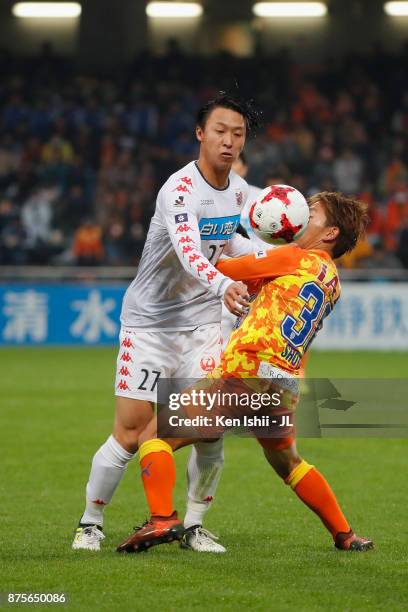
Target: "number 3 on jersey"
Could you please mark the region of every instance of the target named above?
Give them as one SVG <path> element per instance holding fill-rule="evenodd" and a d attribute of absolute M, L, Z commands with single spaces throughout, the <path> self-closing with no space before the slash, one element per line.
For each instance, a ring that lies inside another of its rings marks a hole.
<path fill-rule="evenodd" d="M 310 335 L 314 332 L 316 327 L 315 323 L 321 319 L 323 314 L 327 314 L 324 303 L 325 295 L 321 287 L 314 282 L 311 281 L 304 284 L 299 293 L 299 297 L 306 303 L 302 309 L 297 320 L 292 316 L 287 314 L 281 325 L 281 332 L 283 337 L 294 347 L 299 347 L 306 344 Z"/>

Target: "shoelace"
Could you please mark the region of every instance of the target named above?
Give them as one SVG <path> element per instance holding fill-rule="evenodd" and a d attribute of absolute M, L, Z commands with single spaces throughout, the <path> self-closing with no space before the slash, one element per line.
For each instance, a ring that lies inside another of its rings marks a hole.
<path fill-rule="evenodd" d="M 141 529 L 145 526 L 152 523 L 152 521 L 148 519 L 140 526 L 134 526 L 133 529 L 135 532 Z"/>
<path fill-rule="evenodd" d="M 84 532 L 87 536 L 91 536 L 95 537 L 99 540 L 104 540 L 105 536 L 102 531 L 95 527 L 91 526 L 84 528 Z"/>
<path fill-rule="evenodd" d="M 196 530 L 195 530 L 198 536 L 203 536 L 204 540 L 206 538 L 213 540 L 218 540 L 219 538 L 211 532 L 208 530 L 202 527 L 197 527 Z"/>

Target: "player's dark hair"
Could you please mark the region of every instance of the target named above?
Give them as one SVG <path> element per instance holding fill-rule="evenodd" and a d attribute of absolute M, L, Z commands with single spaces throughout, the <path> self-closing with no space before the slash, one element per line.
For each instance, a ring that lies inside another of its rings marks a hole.
<path fill-rule="evenodd" d="M 243 116 L 245 120 L 248 133 L 249 132 L 254 130 L 259 126 L 260 118 L 260 112 L 256 110 L 251 101 L 240 98 L 229 94 L 225 92 L 220 92 L 215 98 L 209 101 L 202 107 L 199 110 L 196 117 L 196 125 L 203 129 L 205 128 L 206 121 L 213 110 L 217 108 L 224 108 L 232 110 Z"/>
<path fill-rule="evenodd" d="M 340 257 L 345 253 L 352 251 L 360 238 L 364 236 L 366 228 L 369 222 L 366 203 L 354 198 L 345 196 L 337 192 L 329 192 L 325 191 L 314 195 L 308 199 L 309 206 L 319 201 L 323 204 L 326 214 L 328 226 L 334 226 L 339 228 L 339 234 L 335 241 L 332 253 L 334 259 Z"/>

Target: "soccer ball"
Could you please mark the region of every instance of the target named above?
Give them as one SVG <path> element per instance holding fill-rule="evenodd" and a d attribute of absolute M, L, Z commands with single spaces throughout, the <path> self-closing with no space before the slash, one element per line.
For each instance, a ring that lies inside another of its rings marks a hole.
<path fill-rule="evenodd" d="M 309 208 L 305 198 L 298 190 L 287 185 L 273 185 L 266 188 L 260 193 L 258 198 L 252 205 L 249 212 L 249 218 L 250 224 L 255 234 L 262 240 L 267 243 L 277 245 L 291 243 L 302 235 L 308 225 L 309 217 Z"/>

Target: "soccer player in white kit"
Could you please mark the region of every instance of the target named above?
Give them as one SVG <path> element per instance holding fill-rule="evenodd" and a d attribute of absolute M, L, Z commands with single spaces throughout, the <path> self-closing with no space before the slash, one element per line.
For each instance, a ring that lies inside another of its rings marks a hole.
<path fill-rule="evenodd" d="M 199 159 L 188 164 L 169 178 L 160 191 L 136 277 L 125 294 L 122 307 L 120 340 L 115 383 L 116 406 L 113 433 L 95 454 L 86 490 L 86 505 L 74 538 L 73 549 L 99 550 L 103 534 L 103 509 L 111 500 L 129 462 L 137 451 L 138 436 L 151 419 L 159 377 L 200 378 L 219 364 L 221 346 L 220 322 L 222 301 L 231 312 L 237 315 L 249 305 L 246 286 L 221 275 L 214 266 L 222 253 L 234 258 L 254 251 L 251 241 L 235 233 L 247 198 L 248 184 L 230 169 L 243 148 L 247 130 L 257 118 L 250 106 L 223 93 L 202 107 L 197 116 L 196 136 L 200 143 Z M 187 467 L 188 489 L 187 510 L 184 523 L 189 535 L 187 539 L 190 549 L 208 552 L 224 552 L 225 548 L 206 530 L 202 528 L 203 516 L 213 500 L 223 463 L 222 439 L 211 443 L 197 443 L 193 448 Z"/>

